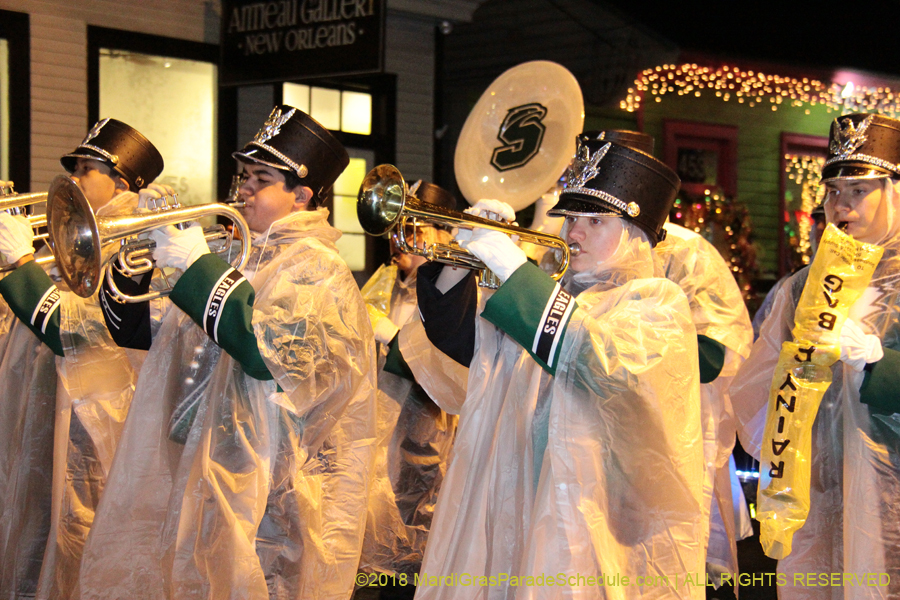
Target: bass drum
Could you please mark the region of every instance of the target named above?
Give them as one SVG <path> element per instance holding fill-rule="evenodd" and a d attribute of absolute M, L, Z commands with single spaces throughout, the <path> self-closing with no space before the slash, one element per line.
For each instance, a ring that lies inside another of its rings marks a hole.
<path fill-rule="evenodd" d="M 552 187 L 561 176 L 574 155 L 576 136 L 582 132 L 584 117 L 584 105 L 579 83 L 565 67 L 551 61 L 532 61 L 511 68 L 498 77 L 481 96 L 465 122 L 455 150 L 454 165 L 457 182 L 463 195 L 471 205 L 483 198 L 500 199 L 518 211 L 531 204 Z"/>

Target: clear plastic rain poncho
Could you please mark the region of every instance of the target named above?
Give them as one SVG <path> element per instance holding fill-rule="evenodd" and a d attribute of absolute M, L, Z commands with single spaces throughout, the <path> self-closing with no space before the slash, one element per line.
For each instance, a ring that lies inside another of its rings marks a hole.
<path fill-rule="evenodd" d="M 734 574 L 738 569 L 735 539 L 741 539 L 736 530 L 729 463 L 736 436 L 736 426 L 728 392 L 728 388 L 741 363 L 749 354 L 753 334 L 750 319 L 739 288 L 728 266 L 715 247 L 701 236 L 678 225 L 668 223 L 664 226 L 669 235 L 654 248 L 657 261 L 657 275 L 677 283 L 688 297 L 693 321 L 699 335 L 704 335 L 722 344 L 726 350 L 722 370 L 714 381 L 701 385 L 702 417 L 707 478 L 705 482 L 705 495 L 712 498 L 712 505 L 704 508 L 712 517 L 707 559 L 714 571 L 725 570 Z M 742 493 L 738 501 L 744 502 Z"/>
<path fill-rule="evenodd" d="M 451 463 L 438 503 L 416 599 L 607 598 L 705 598 L 703 559 L 708 524 L 702 517 L 704 471 L 696 336 L 686 296 L 672 281 L 653 277 L 652 250 L 643 233 L 625 220 L 617 252 L 594 271 L 566 275 L 563 286 L 577 296 L 578 305 L 568 325 L 554 378 L 541 369 L 520 345 L 483 319 L 476 319 L 476 344 Z"/>
<path fill-rule="evenodd" d="M 54 425 L 57 381 L 55 357 L 51 349 L 40 341 L 31 330 L 14 315 L 0 298 L 0 597 L 5 599 L 34 598 L 50 526 Z"/>
<path fill-rule="evenodd" d="M 779 588 L 782 596 L 793 598 L 900 598 L 900 418 L 900 414 L 886 414 L 859 402 L 863 374 L 838 361 L 831 367 L 833 380 L 821 401 L 812 431 L 812 464 L 809 514 L 803 527 L 794 534 L 792 552 L 778 563 L 778 571 L 787 574 L 786 585 L 793 586 L 793 573 L 876 573 L 876 585 L 861 583 L 840 586 Z M 805 285 L 808 269 L 802 269 L 781 288 L 750 355 L 735 378 L 731 390 L 742 446 L 759 459 L 770 388 L 783 341 L 791 339 L 794 311 Z M 885 348 L 900 349 L 900 196 L 891 180 L 885 178 L 880 216 L 885 220 L 885 237 L 878 243 L 885 252 L 866 291 L 850 310 L 850 316 L 868 333 L 879 335 Z"/>
<path fill-rule="evenodd" d="M 419 572 L 438 495 L 446 471 L 456 429 L 457 417 L 441 410 L 421 385 L 383 370 L 388 347 L 379 344 L 378 399 L 378 445 L 360 571 L 368 573 L 411 574 Z M 420 343 L 429 345 L 417 313 L 416 270 L 404 279 L 398 276 L 398 268 L 393 266 L 379 268 L 363 289 L 363 295 L 370 308 L 388 316 L 398 326 L 417 322 L 420 326 L 413 332 L 414 325 L 402 329 L 401 353 L 409 346 L 405 340 L 410 336 L 418 337 Z M 431 353 L 407 350 L 413 365 Z M 440 395 L 452 391 L 446 387 Z M 427 228 L 429 233 L 437 233 L 431 228 Z"/>
<path fill-rule="evenodd" d="M 37 598 L 58 599 L 75 597 L 82 554 L 129 409 L 138 373 L 146 352 L 119 348 L 109 334 L 97 295 L 85 299 L 64 291 L 60 305 L 60 336 L 65 356 L 56 359 L 59 380 L 57 387 L 53 473 L 52 525 L 42 568 Z M 124 192 L 97 211 L 98 215 L 132 214 L 137 207 L 138 194 Z"/>
<path fill-rule="evenodd" d="M 119 350 L 108 334 L 96 296 L 86 300 L 66 291 L 63 282 L 57 282 L 63 292 L 60 307 L 60 336 L 66 357 L 57 357 L 21 323 L 15 322 L 2 342 L 6 344 L 0 369 L 0 395 L 4 400 L 4 425 L 12 428 L 4 435 L 7 459 L 2 461 L 8 473 L 8 502 L 4 508 L 3 597 L 15 597 L 7 592 L 17 588 L 39 598 L 70 598 L 77 583 L 82 552 L 128 410 L 143 352 Z M 137 194 L 128 192 L 120 194 L 97 212 L 102 216 L 132 212 L 137 204 Z"/>
<path fill-rule="evenodd" d="M 253 239 L 251 258 L 244 273 L 256 291 L 252 320 L 259 349 L 275 381 L 253 380 L 180 310 L 170 310 L 156 335 L 140 375 L 133 404 L 97 517 L 85 550 L 81 584 L 82 598 L 263 599 L 274 598 L 347 599 L 352 591 L 362 542 L 375 432 L 375 374 L 374 343 L 366 311 L 353 277 L 333 245 L 340 233 L 327 224 L 327 210 L 293 213 Z"/>

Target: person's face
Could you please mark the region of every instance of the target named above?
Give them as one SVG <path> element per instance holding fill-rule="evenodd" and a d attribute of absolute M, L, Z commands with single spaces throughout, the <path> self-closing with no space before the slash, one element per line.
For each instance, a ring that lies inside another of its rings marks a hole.
<path fill-rule="evenodd" d="M 284 174 L 280 169 L 252 163 L 242 163 L 243 173 L 246 179 L 240 187 L 238 200 L 247 203 L 241 211 L 250 229 L 258 233 L 266 232 L 273 223 L 296 211 L 305 210 L 312 193 L 309 188 L 301 186 L 291 189 L 286 186 Z"/>
<path fill-rule="evenodd" d="M 118 194 L 128 190 L 128 184 L 105 163 L 101 161 L 93 159 L 77 158 L 75 170 L 70 175 L 84 194 L 89 204 L 95 212 L 107 204 Z"/>
<path fill-rule="evenodd" d="M 610 258 L 617 249 L 621 239 L 622 227 L 622 218 L 614 216 L 600 216 L 598 217 L 566 217 L 567 233 L 566 240 L 567 244 L 578 243 L 581 248 L 581 252 L 571 259 L 569 267 L 575 273 L 593 270 L 598 265 Z"/>
<path fill-rule="evenodd" d="M 826 182 L 825 208 L 827 221 L 860 241 L 877 244 L 886 234 L 887 224 L 886 207 L 882 206 L 883 186 L 883 179 L 846 179 Z"/>
<path fill-rule="evenodd" d="M 400 248 L 398 247 L 396 238 L 393 234 L 390 239 L 391 257 L 393 262 L 404 275 L 405 278 L 417 270 L 420 265 L 424 264 L 428 260 L 421 256 L 401 252 Z M 411 245 L 415 242 L 416 247 L 420 248 L 424 248 L 425 244 L 425 227 L 414 228 L 412 225 L 407 225 L 405 230 L 406 236 L 406 242 Z"/>

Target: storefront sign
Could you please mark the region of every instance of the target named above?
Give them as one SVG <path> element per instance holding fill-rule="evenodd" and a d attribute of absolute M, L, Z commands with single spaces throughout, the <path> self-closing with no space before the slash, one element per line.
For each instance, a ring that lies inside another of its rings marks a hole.
<path fill-rule="evenodd" d="M 314 77 L 378 72 L 382 71 L 385 9 L 385 0 L 271 0 L 263 2 L 248 0 L 223 0 L 220 81 L 221 85 L 233 85 L 281 81 Z"/>

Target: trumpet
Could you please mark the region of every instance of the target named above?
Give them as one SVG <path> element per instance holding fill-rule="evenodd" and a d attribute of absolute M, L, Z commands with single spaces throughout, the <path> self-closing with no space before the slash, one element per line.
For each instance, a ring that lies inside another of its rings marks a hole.
<path fill-rule="evenodd" d="M 218 215 L 230 218 L 241 237 L 240 259 L 236 268 L 243 269 L 249 257 L 250 228 L 236 209 L 221 202 L 185 207 L 166 201 L 149 213 L 104 217 L 95 215 L 86 198 L 72 179 L 64 175 L 58 175 L 48 192 L 47 215 L 49 239 L 61 275 L 73 292 L 82 297 L 89 297 L 96 292 L 105 271 L 113 298 L 120 303 L 143 302 L 171 294 L 171 287 L 136 296 L 126 295 L 115 286 L 111 269 L 116 268 L 129 277 L 153 271 L 152 251 L 156 243 L 145 239 L 138 239 L 138 235 L 166 225 L 180 225 L 207 216 Z M 232 236 L 220 226 L 203 229 L 207 240 L 225 239 L 224 252 L 230 249 Z M 116 255 L 119 259 L 120 266 L 110 265 Z"/>
<path fill-rule="evenodd" d="M 26 215 L 24 208 L 29 206 L 45 204 L 48 196 L 46 192 L 18 194 L 13 192 L 11 186 L 3 188 L 0 197 L 0 211 L 4 210 L 13 215 L 25 215 L 34 233 L 34 240 L 46 240 L 49 235 L 45 232 L 39 230 L 47 225 L 46 215 L 40 214 Z M 34 261 L 41 265 L 53 263 L 54 259 L 52 255 L 37 257 Z M 0 268 L 0 273 L 14 270 L 14 265 L 5 265 Z"/>
<path fill-rule="evenodd" d="M 394 229 L 398 246 L 402 252 L 424 257 L 428 260 L 481 271 L 480 285 L 496 289 L 500 283 L 482 261 L 452 241 L 448 244 L 432 244 L 422 248 L 417 247 L 415 238 L 410 245 L 406 232 L 407 221 L 472 230 L 477 227 L 498 231 L 510 236 L 514 235 L 524 242 L 559 250 L 561 258 L 559 266 L 550 277 L 559 281 L 569 266 L 570 248 L 563 239 L 557 236 L 533 231 L 525 228 L 459 212 L 423 202 L 411 195 L 399 170 L 392 165 L 384 164 L 376 167 L 367 174 L 360 186 L 357 205 L 357 214 L 363 230 L 370 235 L 380 236 Z"/>

